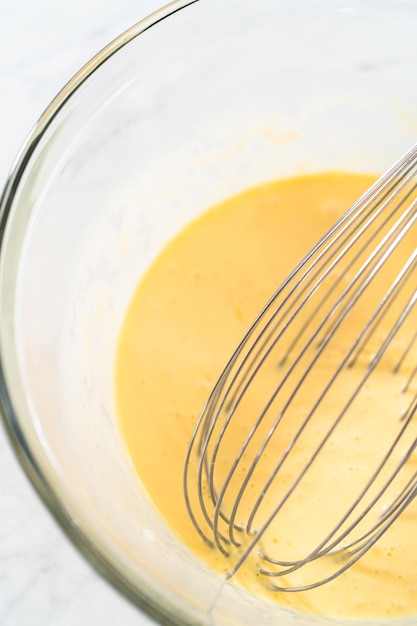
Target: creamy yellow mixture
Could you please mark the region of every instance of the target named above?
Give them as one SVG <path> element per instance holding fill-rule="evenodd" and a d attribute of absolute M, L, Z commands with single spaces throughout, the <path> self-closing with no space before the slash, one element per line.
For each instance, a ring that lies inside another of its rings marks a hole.
<path fill-rule="evenodd" d="M 192 223 L 169 244 L 150 268 L 133 297 L 121 333 L 116 366 L 116 392 L 121 433 L 140 479 L 165 520 L 188 546 L 221 574 L 232 569 L 229 560 L 203 542 L 192 525 L 184 503 L 182 483 L 184 457 L 193 428 L 210 391 L 230 355 L 257 313 L 287 274 L 337 218 L 373 182 L 373 178 L 354 174 L 331 173 L 294 178 L 263 185 L 216 206 Z M 271 595 L 280 604 L 304 611 L 335 617 L 370 618 L 392 617 L 417 614 L 417 501 L 412 504 L 397 522 L 361 560 L 335 580 L 317 589 L 289 594 L 267 591 L 264 576 L 256 576 L 256 557 L 249 559 L 236 574 L 237 582 L 255 593 Z M 301 554 L 319 537 L 323 524 L 335 519 L 371 469 L 398 429 L 398 419 L 403 401 L 392 387 L 392 374 L 380 372 L 380 392 L 372 401 L 372 410 L 378 419 L 368 420 L 366 398 L 356 418 L 338 432 L 322 461 L 310 476 L 314 489 L 304 484 L 294 507 L 262 538 L 262 549 L 273 555 L 278 544 L 292 554 L 291 537 L 296 537 Z M 267 459 L 254 480 L 262 481 L 272 467 Z M 317 483 L 327 493 L 334 492 L 334 499 L 317 500 Z M 312 399 L 306 396 L 298 409 L 302 416 Z M 298 461 L 304 463 L 306 451 L 301 445 Z M 318 576 L 327 574 L 325 563 L 319 566 Z M 310 442 L 318 435 L 312 429 Z M 329 420 L 333 416 L 329 399 Z"/>

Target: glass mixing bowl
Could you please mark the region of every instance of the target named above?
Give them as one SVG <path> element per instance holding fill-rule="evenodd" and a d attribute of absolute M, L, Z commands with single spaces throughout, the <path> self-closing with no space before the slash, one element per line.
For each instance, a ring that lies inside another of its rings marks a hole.
<path fill-rule="evenodd" d="M 332 624 L 332 620 L 296 614 L 223 582 L 182 545 L 153 507 L 131 467 L 120 440 L 115 419 L 113 368 L 115 348 L 124 312 L 138 280 L 163 245 L 190 219 L 218 200 L 262 181 L 292 174 L 330 169 L 381 172 L 416 140 L 417 130 L 417 2 L 396 0 L 178 0 L 122 35 L 82 69 L 49 106 L 24 146 L 5 189 L 1 206 L 0 310 L 1 408 L 6 427 L 22 464 L 47 505 L 75 543 L 109 579 L 146 611 L 165 624 L 249 625 Z"/>

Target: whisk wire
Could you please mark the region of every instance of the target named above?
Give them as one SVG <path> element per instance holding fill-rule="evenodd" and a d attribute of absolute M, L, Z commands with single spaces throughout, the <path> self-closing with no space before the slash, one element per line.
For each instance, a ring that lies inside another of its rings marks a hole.
<path fill-rule="evenodd" d="M 417 411 L 417 392 L 411 392 L 417 373 L 415 364 L 407 374 L 408 363 L 413 362 L 417 340 L 414 317 L 417 294 L 415 286 L 417 255 L 414 230 L 417 223 L 417 149 L 416 145 L 348 211 L 301 262 L 267 303 L 225 367 L 196 424 L 186 455 L 183 480 L 185 500 L 190 517 L 201 539 L 226 556 L 234 555 L 228 577 L 233 576 L 253 552 L 266 564 L 258 568 L 274 591 L 297 591 L 314 588 L 332 580 L 356 562 L 371 548 L 412 501 L 417 492 L 417 470 L 408 474 L 417 443 L 417 437 L 401 452 Z M 401 377 L 395 384 L 408 404 L 399 417 L 399 430 L 347 507 L 303 556 L 279 558 L 265 552 L 262 546 L 264 536 L 316 466 L 368 387 L 377 371 L 385 371 L 382 364 L 391 360 L 390 376 Z M 307 384 L 315 390 L 315 397 L 299 424 L 296 419 L 291 437 L 274 460 L 266 478 L 258 480 L 256 493 L 252 496 L 254 478 L 270 451 L 274 458 L 277 439 L 291 421 Z M 338 408 L 330 424 L 320 426 L 319 435 L 302 466 L 293 473 L 289 484 L 282 480 L 288 464 L 314 424 L 318 425 L 328 403 L 336 402 Z M 318 579 L 288 582 L 286 578 L 327 557 L 333 557 L 332 573 L 319 574 Z M 234 438 L 236 424 L 242 428 L 242 441 L 235 442 L 236 452 L 227 462 L 222 454 L 226 442 Z M 389 505 L 372 521 L 376 508 L 403 479 Z M 273 371 L 273 378 L 259 397 L 254 395 L 258 385 L 268 378 Z M 318 368 L 328 363 L 326 377 L 317 379 Z M 357 373 L 346 385 L 343 377 L 349 369 Z M 366 316 L 360 307 L 369 301 L 374 302 Z M 258 404 L 264 398 L 262 406 L 245 414 L 254 400 Z M 354 330 L 346 334 L 348 319 Z M 278 486 L 281 491 L 270 495 Z M 279 578 L 282 584 L 271 583 Z"/>
<path fill-rule="evenodd" d="M 253 548 L 260 540 L 272 521 L 276 516 L 285 502 L 297 486 L 326 443 L 336 427 L 350 406 L 381 358 L 398 329 L 399 322 L 386 339 L 378 354 L 373 361 L 367 372 L 347 404 L 341 412 L 330 429 L 308 461 L 300 474 L 292 484 L 282 500 L 272 512 L 261 528 L 257 531 L 255 539 L 248 547 L 236 565 L 235 572 L 241 566 L 251 552 Z M 270 572 L 269 576 L 290 574 L 306 563 L 311 561 L 320 556 L 323 548 L 328 542 L 329 537 L 334 535 L 340 528 L 358 505 L 373 483 L 401 438 L 413 416 L 413 411 L 403 425 L 401 430 L 375 472 L 365 487 L 340 521 L 316 549 L 303 559 L 291 565 L 287 570 L 279 574 Z M 344 532 L 341 536 L 335 538 L 328 549 L 333 550 L 335 546 L 349 534 L 363 516 L 370 511 L 395 478 L 396 473 L 394 473 L 366 509 Z M 332 383 L 348 360 L 346 356 L 331 380 L 301 427 L 305 427 L 306 422 L 310 420 Z M 280 562 L 264 555 L 264 559 L 272 563 L 279 564 Z M 298 438 L 300 430 L 294 436 L 293 442 Z M 259 501 L 255 504 L 254 509 L 259 505 Z M 402 315 L 406 316 L 408 312 L 404 311 Z M 265 487 L 262 491 L 263 496 L 265 492 Z"/>
<path fill-rule="evenodd" d="M 237 496 L 230 521 L 230 529 L 229 536 L 232 542 L 235 543 L 232 532 L 235 514 L 243 494 L 257 463 L 261 457 L 277 426 L 306 378 L 310 369 L 306 369 L 303 376 L 300 380 L 265 439 L 252 464 Z M 322 327 L 333 314 L 337 307 L 365 270 L 372 259 L 368 259 L 368 263 L 364 265 L 340 297 L 335 306 L 330 311 L 319 326 L 313 333 L 283 378 L 258 419 L 254 427 L 258 426 L 288 377 L 297 365 L 301 357 L 313 342 Z M 308 419 L 304 423 L 302 429 L 296 433 L 290 446 L 286 451 L 272 474 L 268 482 L 261 491 L 261 495 L 255 504 L 249 518 L 246 532 L 250 535 L 253 520 L 264 496 L 289 453 L 317 408 L 319 402 L 314 408 Z M 217 501 L 214 522 L 216 528 L 218 524 L 218 517 L 224 494 L 230 482 L 234 472 L 243 453 L 246 449 L 252 437 L 254 429 L 252 429 L 242 446 L 240 453 L 236 458 L 221 490 Z M 215 444 L 211 469 L 214 467 L 215 457 L 218 453 L 220 442 L 229 423 L 247 387 L 253 380 L 264 360 L 262 360 L 249 379 L 240 395 L 235 401 L 226 421 Z M 349 302 L 349 308 L 353 307 L 355 303 L 391 253 L 391 247 L 385 254 L 361 288 Z M 338 327 L 349 311 L 345 310 L 335 326 L 328 334 L 325 341 L 319 348 L 309 367 L 313 366 L 333 336 Z M 342 369 L 347 363 L 349 356 L 346 356 L 319 400 L 321 401 Z M 399 225 L 395 225 L 374 253 L 375 257 L 386 241 Z M 365 327 L 352 349 L 356 348 L 365 334 L 368 327 Z M 401 239 L 404 233 L 405 227 L 392 245 L 393 248 Z M 381 305 L 368 324 L 377 318 Z M 271 350 L 280 337 L 280 334 L 270 345 Z M 396 282 L 400 282 L 400 277 L 406 273 L 406 268 L 404 268 Z M 385 298 L 388 299 L 389 293 L 395 289 L 393 287 Z M 401 221 L 405 220 L 405 216 L 401 216 Z M 309 465 L 304 469 L 308 470 Z M 211 472 L 211 481 L 213 476 Z"/>

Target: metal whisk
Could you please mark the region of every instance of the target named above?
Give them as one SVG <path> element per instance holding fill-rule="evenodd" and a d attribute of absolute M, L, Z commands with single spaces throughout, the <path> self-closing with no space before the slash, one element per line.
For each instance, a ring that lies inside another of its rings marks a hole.
<path fill-rule="evenodd" d="M 313 588 L 332 580 L 361 558 L 382 536 L 417 495 L 417 374 L 417 144 L 388 172 L 336 223 L 284 282 L 263 309 L 222 372 L 199 419 L 190 442 L 184 466 L 184 494 L 191 520 L 204 541 L 230 558 L 229 579 L 251 558 L 269 588 L 279 591 L 299 591 Z M 383 410 L 389 411 L 389 438 L 385 441 L 379 432 Z M 299 519 L 302 511 L 303 532 L 297 538 L 291 535 L 291 520 Z M 356 452 L 348 458 L 343 455 L 348 447 L 356 449 L 362 467 L 355 467 Z M 339 508 L 335 495 L 344 490 L 345 508 Z M 362 445 L 374 454 L 361 455 Z M 322 503 L 327 502 L 326 515 L 322 514 Z"/>

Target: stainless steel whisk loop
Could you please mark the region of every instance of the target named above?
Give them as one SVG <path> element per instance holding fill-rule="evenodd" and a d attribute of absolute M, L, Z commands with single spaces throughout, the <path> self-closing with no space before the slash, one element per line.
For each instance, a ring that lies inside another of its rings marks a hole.
<path fill-rule="evenodd" d="M 229 558 L 231 578 L 245 562 L 253 559 L 268 586 L 275 591 L 299 591 L 313 588 L 332 580 L 360 559 L 382 536 L 417 495 L 417 307 L 417 144 L 361 197 L 307 255 L 273 295 L 242 340 L 218 380 L 195 427 L 184 464 L 184 495 L 190 518 L 203 540 Z M 344 449 L 343 436 L 360 411 L 362 423 L 376 432 L 385 395 L 388 407 L 395 407 L 390 442 L 380 448 L 370 471 L 355 479 L 355 493 L 350 493 L 352 467 L 344 466 L 343 455 L 339 468 L 325 465 Z M 282 521 L 300 513 L 304 512 L 306 533 L 312 535 L 306 543 L 279 536 Z M 333 497 L 332 490 L 346 489 L 347 505 L 328 519 L 321 519 L 321 502 Z M 325 486 L 316 478 L 329 472 Z M 310 534 L 309 522 L 318 520 Z"/>

